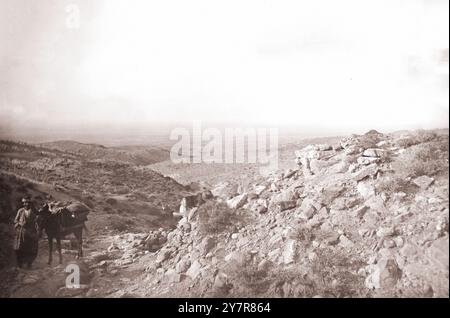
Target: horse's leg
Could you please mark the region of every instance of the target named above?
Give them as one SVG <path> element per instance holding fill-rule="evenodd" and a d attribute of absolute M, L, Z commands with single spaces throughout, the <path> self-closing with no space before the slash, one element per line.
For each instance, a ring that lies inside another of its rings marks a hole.
<path fill-rule="evenodd" d="M 52 236 L 48 236 L 48 240 L 49 252 L 48 265 L 51 265 L 52 261 L 52 257 L 53 243 L 53 238 Z"/>
<path fill-rule="evenodd" d="M 56 238 L 57 248 L 59 255 L 59 264 L 62 264 L 62 255 L 61 244 L 61 240 L 60 236 L 57 236 Z"/>
<path fill-rule="evenodd" d="M 77 257 L 79 258 L 83 257 L 83 253 L 82 246 L 83 243 L 82 234 L 83 229 L 81 227 L 80 229 L 75 231 L 75 233 L 74 233 L 77 239 L 78 243 L 78 255 Z"/>

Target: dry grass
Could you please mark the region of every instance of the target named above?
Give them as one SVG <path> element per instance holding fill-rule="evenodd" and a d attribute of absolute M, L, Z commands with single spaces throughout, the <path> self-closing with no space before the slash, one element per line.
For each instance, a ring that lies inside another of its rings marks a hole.
<path fill-rule="evenodd" d="M 226 204 L 222 202 L 212 201 L 208 201 L 204 204 L 198 208 L 198 222 L 199 230 L 204 233 L 209 234 L 218 234 L 236 227 L 244 222 L 245 218 L 241 215 L 239 215 L 239 211 L 235 211 L 229 208 Z"/>
<path fill-rule="evenodd" d="M 416 131 L 410 135 L 403 138 L 397 139 L 396 142 L 397 146 L 401 148 L 406 148 L 423 143 L 425 143 L 436 139 L 438 136 L 435 132 L 422 130 L 417 130 L 419 131 Z"/>
<path fill-rule="evenodd" d="M 416 189 L 412 186 L 410 182 L 408 182 L 405 178 L 397 176 L 390 176 L 392 177 L 387 177 L 382 179 L 378 181 L 376 185 L 376 189 L 378 193 L 386 193 L 391 194 L 395 193 L 400 192 L 410 193 Z"/>
<path fill-rule="evenodd" d="M 440 136 L 431 141 L 415 145 L 411 147 L 400 157 L 392 163 L 392 168 L 400 178 L 404 178 L 409 177 L 413 178 L 424 175 L 432 176 L 440 174 L 448 174 L 448 156 L 449 152 L 448 141 L 448 136 Z"/>
<path fill-rule="evenodd" d="M 356 274 L 357 270 L 365 265 L 364 261 L 357 259 L 352 259 L 343 252 L 335 248 L 328 248 L 324 249 L 320 249 L 316 251 L 317 257 L 312 266 L 314 294 L 329 297 L 368 297 L 367 290 L 364 285 L 364 280 L 365 278 Z"/>
<path fill-rule="evenodd" d="M 350 259 L 345 253 L 336 249 L 329 248 L 316 251 L 317 257 L 307 273 L 302 270 L 301 265 L 298 265 L 286 268 L 272 264 L 264 270 L 257 267 L 258 260 L 235 263 L 228 267 L 227 272 L 235 284 L 228 294 L 215 295 L 218 297 L 284 297 L 309 298 L 318 295 L 324 297 L 339 298 L 350 297 L 354 298 L 365 297 L 371 297 L 364 285 L 364 277 L 356 275 L 356 271 L 365 264 L 363 261 Z"/>

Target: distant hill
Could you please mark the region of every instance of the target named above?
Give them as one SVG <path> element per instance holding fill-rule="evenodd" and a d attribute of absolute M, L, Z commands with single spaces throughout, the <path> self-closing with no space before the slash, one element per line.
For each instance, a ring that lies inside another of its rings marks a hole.
<path fill-rule="evenodd" d="M 71 141 L 63 141 L 50 144 L 32 145 L 26 143 L 0 140 L 0 175 L 9 174 L 36 183 L 48 185 L 53 192 L 64 193 L 83 202 L 87 205 L 93 205 L 107 214 L 116 214 L 128 212 L 132 215 L 143 213 L 157 214 L 165 220 L 166 216 L 161 212 L 163 205 L 169 213 L 177 210 L 181 199 L 189 189 L 179 184 L 175 181 L 156 172 L 138 165 L 134 162 L 151 162 L 152 151 L 142 147 L 130 147 L 126 151 L 93 144 L 84 144 Z M 101 210 L 105 201 L 110 196 L 122 203 L 112 206 L 107 205 L 105 211 Z M 50 149 L 46 147 L 57 147 L 60 149 Z M 108 215 L 109 221 L 117 216 L 112 217 Z M 159 226 L 160 219 L 155 224 Z M 141 225 L 145 223 L 140 220 Z M 66 151 L 62 149 L 71 149 Z M 149 208 L 144 207 L 142 203 Z"/>
<path fill-rule="evenodd" d="M 46 148 L 53 149 L 77 155 L 90 159 L 98 159 L 111 160 L 131 163 L 139 165 L 147 165 L 166 160 L 169 158 L 169 151 L 160 147 L 144 146 L 105 147 L 105 146 L 98 144 L 90 144 L 69 140 L 62 140 L 60 141 L 49 142 L 38 144 L 41 146 Z"/>

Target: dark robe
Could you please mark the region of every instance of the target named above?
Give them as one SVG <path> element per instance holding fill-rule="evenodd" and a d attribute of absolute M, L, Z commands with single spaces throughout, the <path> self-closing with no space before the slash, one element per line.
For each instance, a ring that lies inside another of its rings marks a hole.
<path fill-rule="evenodd" d="M 38 235 L 36 227 L 36 214 L 32 208 L 27 209 L 23 208 L 20 208 L 17 213 L 14 223 L 16 233 L 15 238 L 14 245 L 14 249 L 16 253 L 18 265 L 20 266 L 24 263 L 30 266 L 37 256 L 38 250 Z"/>

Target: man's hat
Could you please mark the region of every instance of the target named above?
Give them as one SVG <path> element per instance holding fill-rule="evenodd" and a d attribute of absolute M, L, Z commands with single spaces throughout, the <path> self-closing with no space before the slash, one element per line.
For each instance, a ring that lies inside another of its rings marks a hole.
<path fill-rule="evenodd" d="M 27 197 L 23 197 L 22 200 L 23 203 L 28 202 L 30 202 L 30 199 Z"/>

